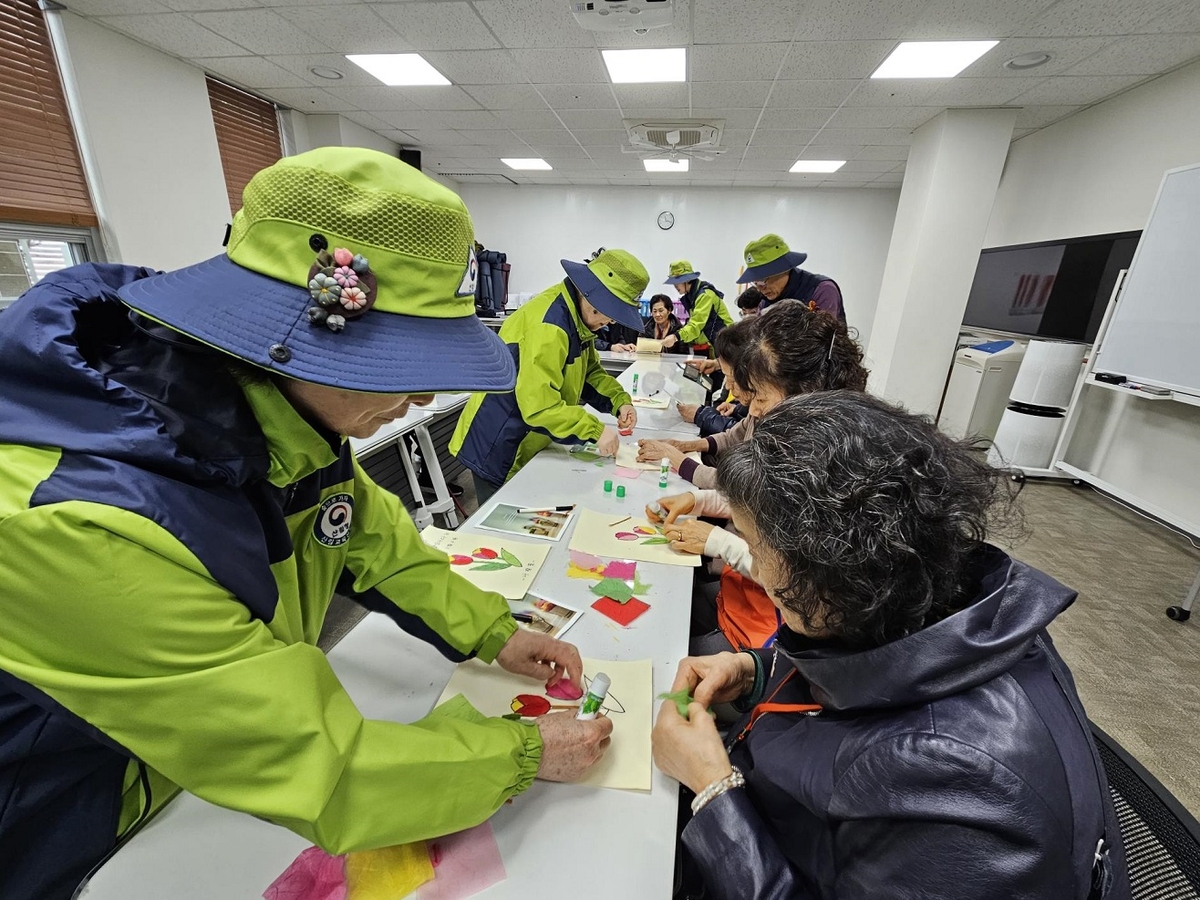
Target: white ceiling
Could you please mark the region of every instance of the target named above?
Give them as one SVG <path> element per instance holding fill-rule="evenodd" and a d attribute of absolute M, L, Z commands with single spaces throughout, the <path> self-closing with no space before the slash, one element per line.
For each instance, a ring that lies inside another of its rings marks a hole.
<path fill-rule="evenodd" d="M 1200 56 L 1200 0 L 678 0 L 674 25 L 642 35 L 589 32 L 576 25 L 568 0 L 404 0 L 393 2 L 310 0 L 65 0 L 71 10 L 301 112 L 336 112 L 405 146 L 422 149 L 424 167 L 466 182 L 562 184 L 895 187 L 901 182 L 912 130 L 948 107 L 1019 106 L 1016 139 Z M 710 162 L 693 161 L 687 175 L 644 173 L 640 156 L 624 153 L 622 118 L 679 117 L 724 119 L 724 154 Z M 999 39 L 1000 44 L 954 79 L 870 81 L 868 76 L 900 40 Z M 685 84 L 612 85 L 601 60 L 600 48 L 687 46 L 689 77 Z M 383 86 L 343 58 L 346 53 L 420 51 L 454 86 L 401 88 Z M 797 158 L 850 160 L 834 174 L 790 175 L 787 170 Z M 1037 49 L 1052 54 L 1050 63 L 1022 74 L 1002 68 L 1005 60 Z M 550 172 L 510 172 L 498 158 L 542 156 L 554 167 Z M 312 66 L 334 67 L 346 76 L 338 82 L 311 75 Z"/>

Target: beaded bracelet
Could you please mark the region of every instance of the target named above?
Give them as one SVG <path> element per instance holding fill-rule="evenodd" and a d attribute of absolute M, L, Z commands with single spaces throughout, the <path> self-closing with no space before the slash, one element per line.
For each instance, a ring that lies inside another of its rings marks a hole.
<path fill-rule="evenodd" d="M 734 788 L 739 788 L 745 786 L 745 779 L 740 769 L 735 766 L 731 766 L 731 774 L 711 783 L 700 792 L 691 803 L 692 814 L 695 815 L 716 797 Z"/>

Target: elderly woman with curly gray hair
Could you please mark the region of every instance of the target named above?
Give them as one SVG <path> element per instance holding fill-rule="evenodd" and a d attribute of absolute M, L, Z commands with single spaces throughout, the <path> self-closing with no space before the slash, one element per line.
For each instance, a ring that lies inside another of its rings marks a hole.
<path fill-rule="evenodd" d="M 685 716 L 671 701 L 662 706 L 653 734 L 657 766 L 694 792 L 693 815 L 682 832 L 687 873 L 702 882 L 707 895 L 723 898 L 936 898 L 1082 900 L 1128 898 L 1129 888 L 1117 821 L 1075 686 L 1045 627 L 1075 600 L 1076 593 L 985 541 L 1011 502 L 1005 479 L 966 446 L 949 440 L 925 420 L 863 394 L 839 391 L 789 398 L 761 420 L 751 440 L 722 457 L 717 481 L 753 554 L 753 573 L 778 607 L 784 624 L 774 648 L 684 659 L 673 689 L 693 693 Z M 746 714 L 723 738 L 708 710 L 711 704 L 732 701 Z"/>

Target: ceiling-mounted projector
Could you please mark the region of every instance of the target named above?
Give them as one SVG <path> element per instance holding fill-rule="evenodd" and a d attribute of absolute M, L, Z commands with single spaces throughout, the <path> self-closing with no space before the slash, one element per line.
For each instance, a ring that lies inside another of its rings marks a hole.
<path fill-rule="evenodd" d="M 597 31 L 631 31 L 642 33 L 654 28 L 666 26 L 673 22 L 674 0 L 582 0 L 571 0 L 570 7 L 578 23 L 585 29 Z"/>

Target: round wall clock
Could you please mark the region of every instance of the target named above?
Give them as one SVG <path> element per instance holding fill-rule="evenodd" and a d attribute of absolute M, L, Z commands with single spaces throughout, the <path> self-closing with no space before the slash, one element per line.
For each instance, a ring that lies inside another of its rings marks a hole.
<path fill-rule="evenodd" d="M 658 227 L 663 230 L 668 230 L 673 226 L 675 221 L 673 213 L 669 211 L 662 211 L 658 216 L 657 221 Z"/>

